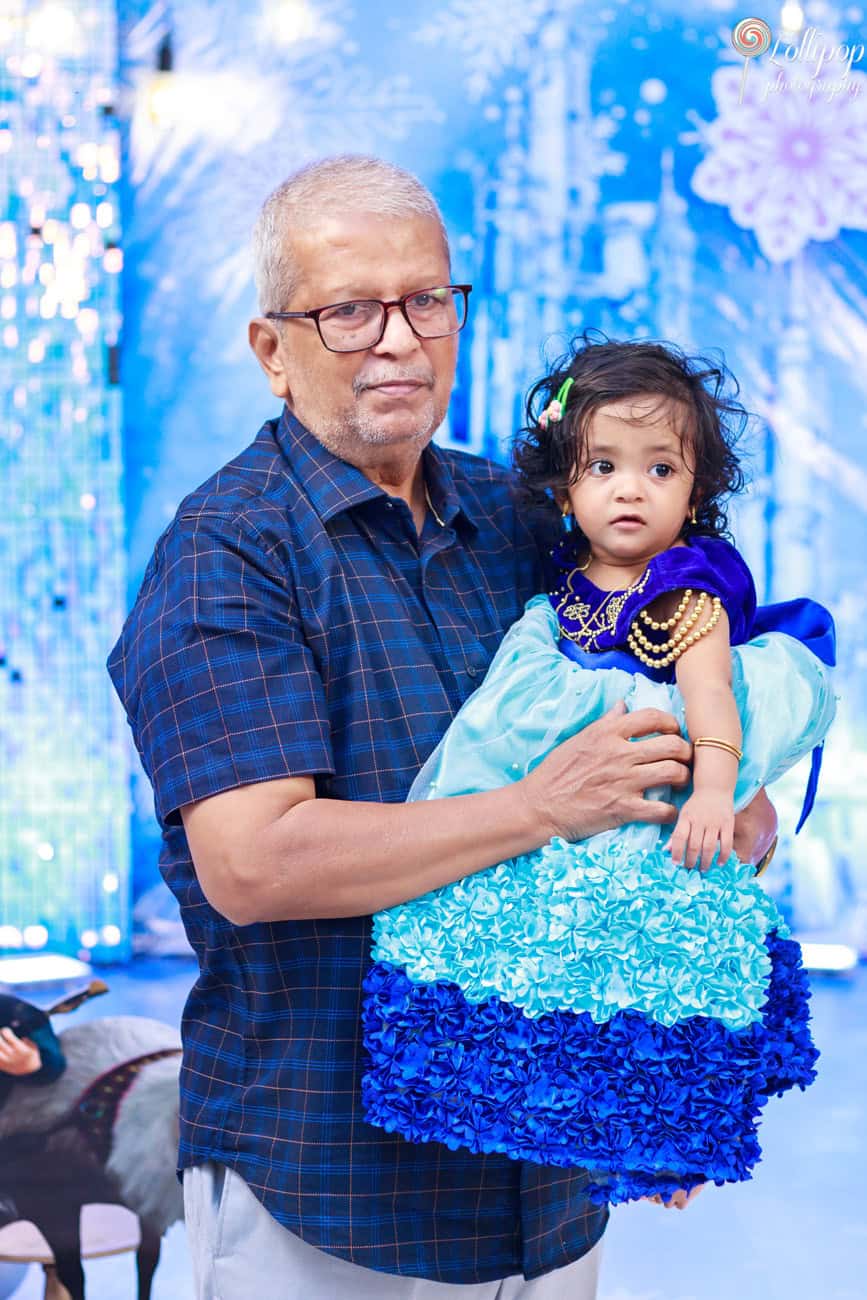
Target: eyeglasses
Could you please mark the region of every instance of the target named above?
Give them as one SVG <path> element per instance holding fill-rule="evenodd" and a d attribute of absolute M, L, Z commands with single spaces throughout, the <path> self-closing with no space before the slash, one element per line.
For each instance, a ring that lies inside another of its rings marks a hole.
<path fill-rule="evenodd" d="M 435 339 L 455 334 L 461 330 L 466 322 L 471 284 L 440 286 L 419 290 L 390 301 L 366 299 L 343 302 L 301 312 L 265 312 L 266 319 L 314 319 L 321 340 L 326 349 L 335 352 L 352 352 L 376 347 L 384 335 L 389 311 L 398 307 L 413 332 L 420 339 Z"/>

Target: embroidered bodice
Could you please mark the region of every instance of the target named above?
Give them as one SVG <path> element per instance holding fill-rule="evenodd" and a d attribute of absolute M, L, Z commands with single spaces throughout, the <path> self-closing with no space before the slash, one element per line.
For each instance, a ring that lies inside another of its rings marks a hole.
<path fill-rule="evenodd" d="M 642 573 L 627 589 L 602 591 L 577 567 L 581 557 L 579 548 L 571 537 L 561 541 L 551 554 L 551 574 L 549 580 L 549 598 L 557 614 L 563 651 L 575 658 L 574 650 L 584 654 L 602 654 L 608 651 L 625 651 L 631 630 L 639 614 L 664 593 L 686 589 L 718 597 L 729 618 L 731 645 L 742 644 L 751 638 L 756 612 L 756 591 L 750 571 L 736 548 L 722 538 L 698 536 L 653 558 Z M 650 675 L 671 678 L 674 673 L 656 668 Z"/>

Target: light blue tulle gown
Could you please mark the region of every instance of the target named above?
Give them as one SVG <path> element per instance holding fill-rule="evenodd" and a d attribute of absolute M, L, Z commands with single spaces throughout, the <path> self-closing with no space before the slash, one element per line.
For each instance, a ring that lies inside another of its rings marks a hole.
<path fill-rule="evenodd" d="M 573 844 L 557 837 L 535 852 L 501 863 L 375 916 L 373 965 L 365 983 L 364 1028 L 368 1061 L 362 1096 L 369 1121 L 409 1138 L 554 1165 L 587 1167 L 591 1197 L 612 1202 L 747 1177 L 760 1157 L 756 1117 L 770 1094 L 812 1081 L 816 1054 L 808 1029 L 808 991 L 796 943 L 748 864 L 715 861 L 707 874 L 677 866 L 664 851 L 672 827 L 635 823 Z M 499 648 L 481 687 L 468 699 L 411 788 L 410 800 L 441 798 L 495 788 L 524 777 L 555 747 L 624 699 L 630 711 L 650 705 L 673 713 L 685 733 L 683 702 L 670 672 L 650 671 L 621 648 L 637 611 L 663 591 L 689 587 L 721 596 L 733 633 L 733 690 L 744 730 L 734 806 L 739 809 L 823 741 L 836 707 L 825 660 L 833 661 L 830 617 L 810 600 L 756 610 L 752 579 L 733 547 L 718 539 L 701 539 L 652 561 L 644 581 L 612 600 L 579 575 L 566 544 L 557 553 L 559 586 L 530 602 Z M 588 649 L 569 627 L 585 627 L 595 603 L 609 609 Z M 647 792 L 680 805 L 689 793 Z"/>

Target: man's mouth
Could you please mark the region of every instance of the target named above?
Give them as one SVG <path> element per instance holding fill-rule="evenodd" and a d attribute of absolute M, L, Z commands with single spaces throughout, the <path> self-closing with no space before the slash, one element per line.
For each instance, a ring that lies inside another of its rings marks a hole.
<path fill-rule="evenodd" d="M 433 386 L 431 380 L 425 377 L 406 375 L 404 376 L 396 376 L 377 381 L 371 380 L 365 380 L 357 383 L 356 390 L 358 394 L 368 391 L 377 391 L 391 395 L 408 395 L 422 388 L 429 388 Z"/>
<path fill-rule="evenodd" d="M 372 390 L 398 394 L 408 393 L 416 390 L 424 386 L 418 381 L 387 381 L 382 383 L 368 386 Z"/>

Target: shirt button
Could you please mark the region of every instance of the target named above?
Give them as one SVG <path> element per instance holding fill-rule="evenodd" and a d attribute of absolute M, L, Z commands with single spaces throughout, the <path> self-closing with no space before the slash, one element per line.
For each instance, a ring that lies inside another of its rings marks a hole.
<path fill-rule="evenodd" d="M 474 678 L 478 677 L 481 674 L 482 670 L 480 667 L 470 664 L 467 669 L 468 675 Z"/>

